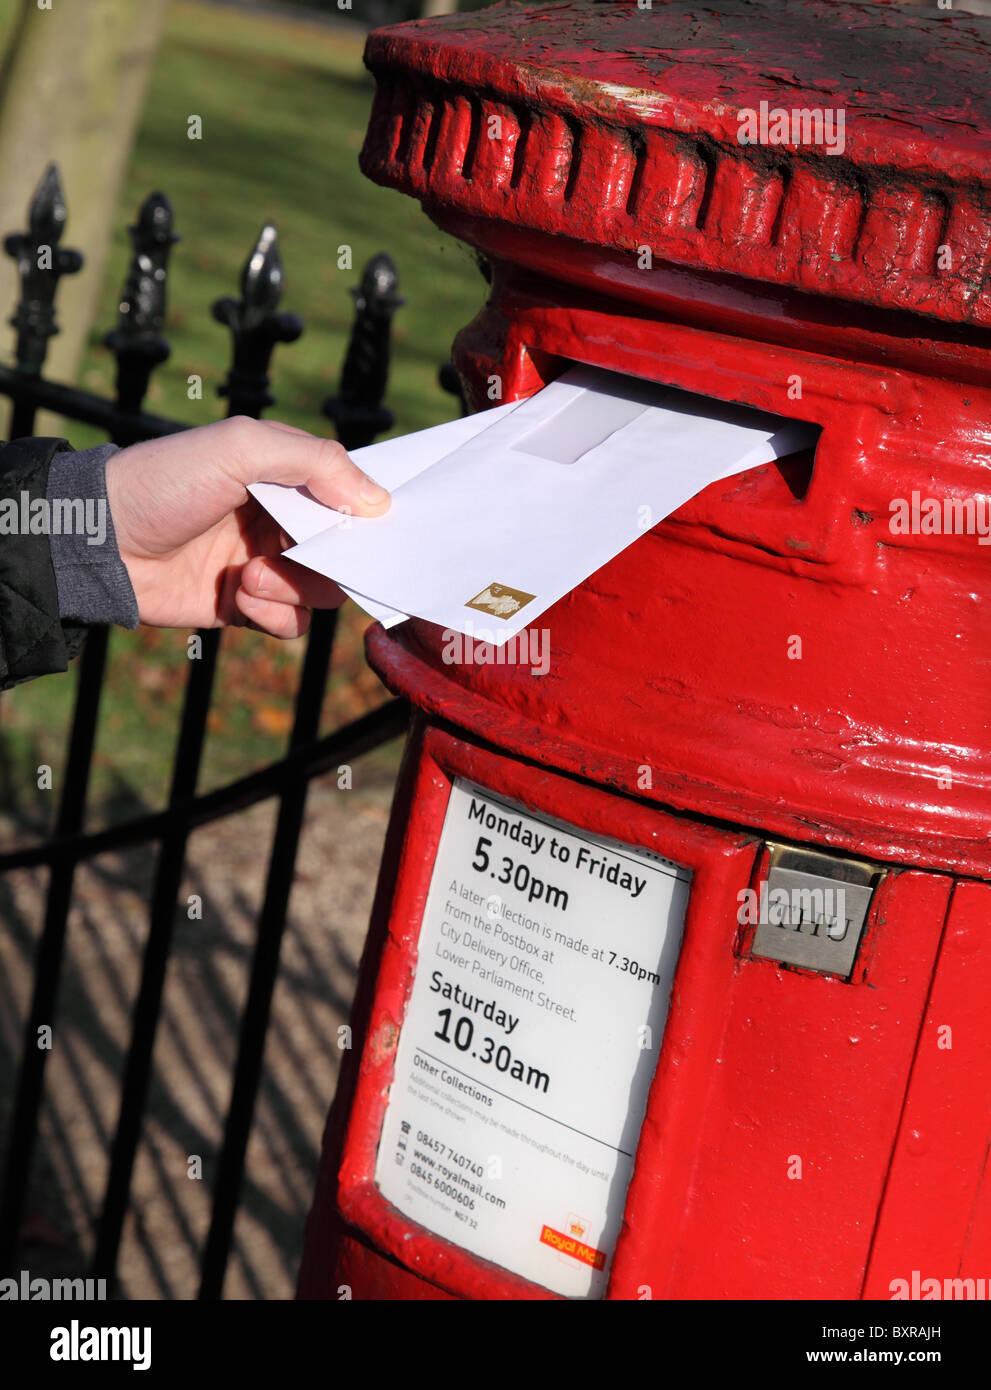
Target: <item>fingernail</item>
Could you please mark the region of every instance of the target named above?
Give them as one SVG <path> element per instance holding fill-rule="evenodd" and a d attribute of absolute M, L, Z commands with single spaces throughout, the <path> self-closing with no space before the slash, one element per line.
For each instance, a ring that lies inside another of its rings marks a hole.
<path fill-rule="evenodd" d="M 387 490 L 370 478 L 366 478 L 360 488 L 359 495 L 364 502 L 371 505 L 379 504 L 387 499 L 389 495 Z"/>

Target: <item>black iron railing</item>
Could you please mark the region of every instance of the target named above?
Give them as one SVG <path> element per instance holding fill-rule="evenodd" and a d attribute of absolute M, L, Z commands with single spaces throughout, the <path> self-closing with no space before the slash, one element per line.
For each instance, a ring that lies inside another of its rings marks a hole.
<path fill-rule="evenodd" d="M 92 628 L 80 658 L 65 780 L 52 837 L 45 843 L 0 854 L 0 874 L 42 864 L 50 869 L 45 916 L 36 961 L 0 1199 L 0 1271 L 14 1268 L 39 1119 L 47 1051 L 36 1046 L 39 1028 L 54 1017 L 76 867 L 100 854 L 143 842 L 158 846 L 150 919 L 91 1274 L 113 1281 L 145 1109 L 187 841 L 193 829 L 275 796 L 279 804 L 240 1031 L 232 1092 L 214 1184 L 211 1224 L 201 1259 L 200 1298 L 220 1297 L 232 1238 L 309 781 L 400 734 L 408 722 L 405 702 L 396 700 L 328 735 L 318 737 L 320 712 L 333 654 L 336 614 L 315 613 L 295 697 L 295 717 L 284 758 L 207 795 L 196 793 L 221 638 L 217 630 L 202 631 L 202 658 L 190 662 L 167 807 L 90 834 L 83 827 L 107 648 L 107 629 Z M 98 427 L 120 447 L 190 427 L 141 410 L 152 372 L 170 356 L 164 333 L 168 259 L 175 237 L 171 205 L 161 192 L 146 199 L 130 232 L 134 250 L 115 328 L 103 340 L 117 359 L 115 398 L 110 400 L 42 376 L 49 339 L 57 332 L 55 302 L 59 278 L 80 271 L 83 256 L 59 246 L 67 214 L 57 171 L 50 165 L 34 194 L 26 232 L 7 236 L 3 248 L 18 261 L 22 295 L 12 322 L 18 331 L 15 367 L 0 366 L 0 393 L 13 401 L 10 438 L 30 436 L 41 407 Z M 232 359 L 221 393 L 231 413 L 259 417 L 273 402 L 268 373 L 275 344 L 297 340 L 304 328 L 299 317 L 279 310 L 283 272 L 275 227 L 266 224 L 244 267 L 239 296 L 214 303 L 213 316 L 231 330 Z M 357 312 L 337 394 L 322 404 L 346 449 L 364 446 L 393 424 L 382 402 L 387 383 L 390 324 L 401 299 L 392 260 L 382 253 L 368 263 L 355 296 Z M 443 384 L 455 392 L 458 385 L 448 369 Z"/>

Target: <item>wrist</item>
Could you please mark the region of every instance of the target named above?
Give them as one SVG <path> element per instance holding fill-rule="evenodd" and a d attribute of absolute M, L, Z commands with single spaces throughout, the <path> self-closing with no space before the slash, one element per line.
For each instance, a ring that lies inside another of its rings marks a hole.
<path fill-rule="evenodd" d="M 130 628 L 138 626 L 138 607 L 128 570 L 120 552 L 107 487 L 107 463 L 118 450 L 116 445 L 104 444 L 88 450 L 58 453 L 51 462 L 46 491 L 50 521 L 50 548 L 57 589 L 60 619 L 84 623 L 113 623 Z"/>

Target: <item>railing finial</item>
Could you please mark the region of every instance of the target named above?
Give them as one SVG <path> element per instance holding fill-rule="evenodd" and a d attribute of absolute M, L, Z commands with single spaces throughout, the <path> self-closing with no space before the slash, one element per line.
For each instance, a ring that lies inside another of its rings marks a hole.
<path fill-rule="evenodd" d="M 149 195 L 140 207 L 136 222 L 128 229 L 133 249 L 131 262 L 120 300 L 117 325 L 102 340 L 114 353 L 117 363 L 116 393 L 118 406 L 123 412 L 138 412 L 145 395 L 152 370 L 168 358 L 171 349 L 163 334 L 165 318 L 168 259 L 173 245 L 181 239 L 173 232 L 173 210 L 168 198 L 160 191 Z"/>
<path fill-rule="evenodd" d="M 382 403 L 388 381 L 391 323 L 395 310 L 406 302 L 398 291 L 398 273 L 390 255 L 381 251 L 366 264 L 359 286 L 350 291 L 355 301 L 356 315 L 341 375 L 339 393 L 325 400 L 321 411 L 334 422 L 340 440 L 348 450 L 366 445 L 392 426 L 395 417 Z"/>
<path fill-rule="evenodd" d="M 77 273 L 84 263 L 80 252 L 58 247 L 67 219 L 67 210 L 57 166 L 52 162 L 47 167 L 35 191 L 28 211 L 28 232 L 8 234 L 4 240 L 4 251 L 16 261 L 21 284 L 21 297 L 10 324 L 18 330 L 16 357 L 19 370 L 39 375 L 47 353 L 48 340 L 59 332 L 55 317 L 54 300 L 60 276 Z"/>
<path fill-rule="evenodd" d="M 276 343 L 295 341 L 303 331 L 303 320 L 295 314 L 277 311 L 284 286 L 284 272 L 274 225 L 265 223 L 241 274 L 241 298 L 222 297 L 212 305 L 213 318 L 231 328 L 233 343 L 233 362 L 225 382 L 217 392 L 229 399 L 229 414 L 243 414 L 257 417 L 275 401 L 268 390 L 270 359 Z"/>

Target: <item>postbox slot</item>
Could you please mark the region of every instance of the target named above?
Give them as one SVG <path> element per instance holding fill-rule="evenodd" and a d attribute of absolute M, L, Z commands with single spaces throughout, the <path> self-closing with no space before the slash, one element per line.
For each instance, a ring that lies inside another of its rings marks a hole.
<path fill-rule="evenodd" d="M 777 458 L 770 456 L 718 485 L 735 505 L 779 506 L 790 507 L 805 501 L 813 476 L 822 430 L 814 422 L 764 411 L 755 407 L 697 393 L 649 379 L 613 372 L 617 392 L 612 398 L 587 397 L 566 406 L 551 419 L 541 423 L 513 447 L 517 450 L 566 465 L 575 463 L 583 453 L 607 440 L 611 435 L 632 421 L 650 403 L 691 415 L 759 428 L 776 421 L 783 432 L 787 425 L 817 432 L 814 445 L 781 453 Z M 553 377 L 585 364 L 559 357 Z M 787 449 L 787 435 L 780 441 Z"/>
<path fill-rule="evenodd" d="M 781 457 L 772 463 L 771 468 L 780 478 L 796 501 L 803 501 L 812 479 L 816 449 L 807 449 Z"/>

